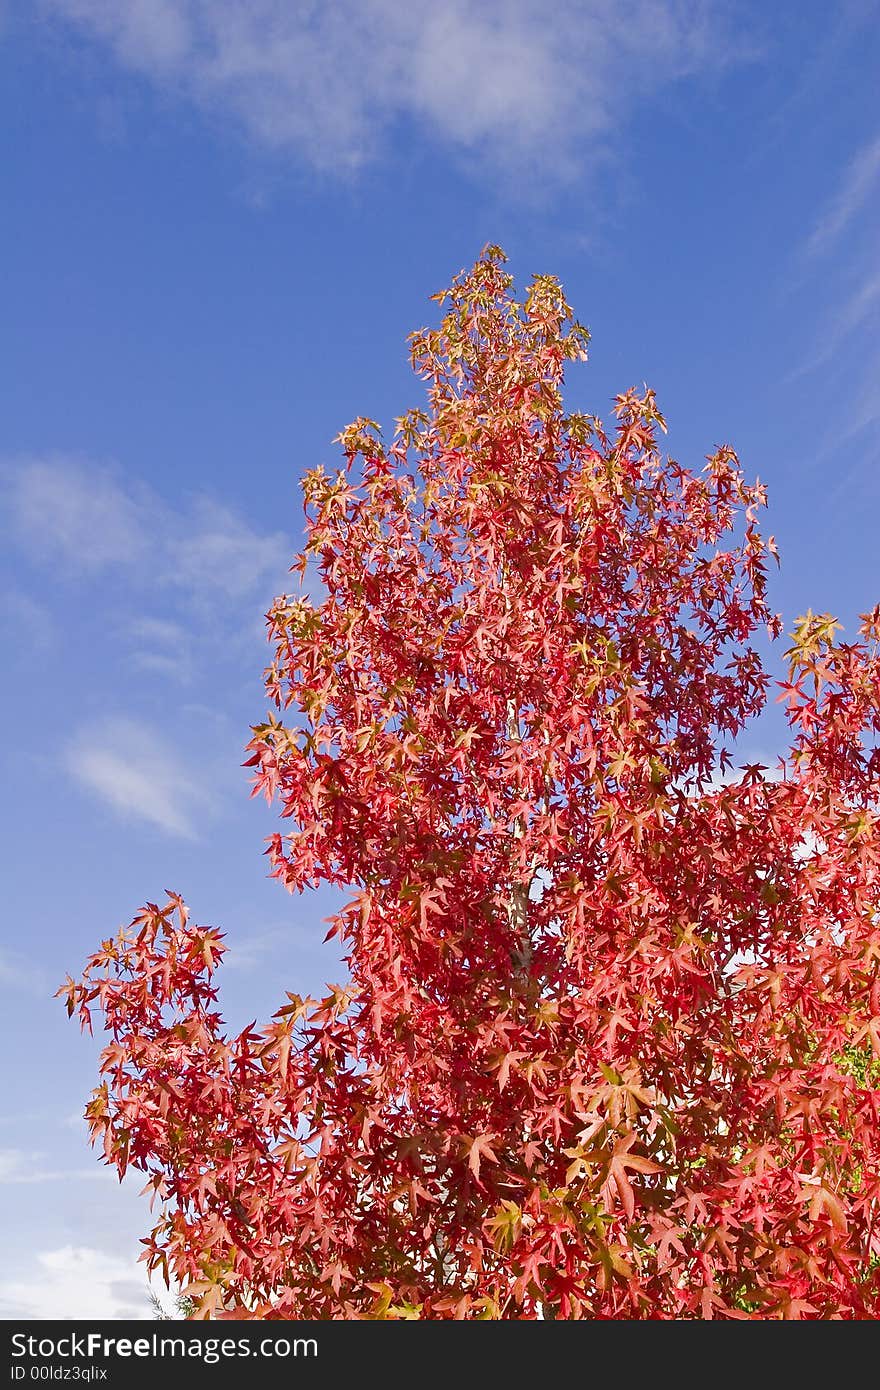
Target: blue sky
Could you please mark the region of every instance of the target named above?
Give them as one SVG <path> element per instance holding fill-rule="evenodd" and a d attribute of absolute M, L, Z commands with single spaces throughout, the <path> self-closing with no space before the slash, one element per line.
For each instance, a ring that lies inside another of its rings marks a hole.
<path fill-rule="evenodd" d="M 0 1119 L 1 1315 L 116 1316 L 146 1311 L 145 1281 L 133 1262 L 150 1217 L 133 1181 L 120 1187 L 89 1152 L 79 1114 L 95 1076 L 96 1045 L 78 1036 L 50 995 L 66 972 L 166 886 L 184 893 L 197 919 L 227 930 L 231 957 L 221 976 L 225 1011 L 235 1025 L 268 1015 L 285 988 L 312 989 L 340 973 L 331 948 L 320 945 L 331 898 L 292 899 L 266 880 L 261 851 L 270 813 L 248 798 L 241 748 L 262 712 L 263 621 L 300 537 L 299 474 L 318 463 L 334 465 L 333 435 L 360 413 L 388 423 L 422 396 L 406 365 L 405 335 L 433 314 L 427 300 L 490 241 L 504 245 L 519 283 L 535 272 L 557 273 L 593 337 L 591 363 L 570 376 L 571 405 L 606 415 L 614 393 L 647 380 L 658 392 L 673 455 L 693 467 L 723 441 L 770 487 L 770 520 L 783 560 L 771 593 L 788 626 L 806 608 L 837 613 L 847 627 L 880 598 L 877 556 L 880 256 L 880 6 L 873 0 L 776 0 L 775 4 L 653 0 L 557 0 L 551 21 L 529 0 L 336 0 L 323 6 L 271 0 L 0 0 L 0 245 L 3 279 L 0 457 L 3 857 L 0 987 L 5 1034 Z M 772 712 L 742 753 L 767 760 L 782 743 L 780 716 Z"/>

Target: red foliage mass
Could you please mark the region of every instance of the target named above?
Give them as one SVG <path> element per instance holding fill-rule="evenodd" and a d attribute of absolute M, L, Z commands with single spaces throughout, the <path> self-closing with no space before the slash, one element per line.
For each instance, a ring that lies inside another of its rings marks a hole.
<path fill-rule="evenodd" d="M 306 475 L 307 544 L 297 568 L 318 565 L 322 597 L 280 597 L 268 618 L 276 657 L 266 676 L 273 711 L 249 744 L 257 790 L 279 803 L 287 829 L 270 840 L 271 873 L 293 891 L 323 883 L 352 886 L 353 898 L 332 924 L 345 949 L 351 981 L 317 1002 L 291 994 L 268 1027 L 225 1036 L 212 977 L 224 950 L 218 931 L 191 927 L 180 898 L 149 906 L 62 991 L 85 1025 L 97 1007 L 111 1036 L 88 1117 L 111 1165 L 143 1169 L 162 1209 L 146 1247 L 148 1262 L 185 1283 L 202 1316 L 356 1318 L 865 1318 L 880 1314 L 880 1137 L 876 1056 L 880 1051 L 878 754 L 872 741 L 880 725 L 880 612 L 865 616 L 858 644 L 838 645 L 833 620 L 810 613 L 797 624 L 785 687 L 793 747 L 774 775 L 755 765 L 727 785 L 716 775 L 724 748 L 764 706 L 770 683 L 751 641 L 759 627 L 779 628 L 765 601 L 766 541 L 755 523 L 766 496 L 723 447 L 697 476 L 657 453 L 656 431 L 665 427 L 651 392 L 618 397 L 613 435 L 591 416 L 563 413 L 563 365 L 587 354 L 557 281 L 540 276 L 516 305 L 500 252 L 492 248 L 445 293 L 442 327 L 413 336 L 413 367 L 428 383 L 428 411 L 405 415 L 389 448 L 366 419 L 341 434 L 348 471 Z"/>

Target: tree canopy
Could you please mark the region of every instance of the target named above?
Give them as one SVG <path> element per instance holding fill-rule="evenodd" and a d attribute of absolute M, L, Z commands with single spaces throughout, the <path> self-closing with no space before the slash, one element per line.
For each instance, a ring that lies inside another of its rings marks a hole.
<path fill-rule="evenodd" d="M 782 687 L 792 744 L 777 768 L 729 769 L 735 740 L 775 693 L 756 646 L 759 631 L 781 631 L 766 598 L 766 564 L 775 547 L 757 525 L 767 495 L 724 446 L 696 473 L 659 452 L 664 421 L 651 390 L 618 396 L 613 427 L 563 406 L 563 370 L 586 355 L 587 339 L 554 277 L 537 276 L 519 303 L 497 247 L 438 296 L 443 321 L 411 338 L 413 370 L 427 385 L 426 407 L 401 416 L 390 444 L 371 420 L 359 419 L 339 435 L 345 468 L 305 474 L 306 545 L 294 568 L 321 585 L 277 599 L 268 617 L 274 658 L 265 676 L 271 709 L 248 745 L 256 790 L 278 806 L 283 826 L 268 844 L 270 872 L 293 893 L 330 883 L 351 892 L 334 921 L 349 977 L 315 1001 L 290 992 L 269 1024 L 228 1037 L 216 1004 L 222 933 L 191 925 L 180 897 L 147 906 L 63 988 L 69 1011 L 88 1025 L 95 1010 L 110 1035 L 87 1117 L 109 1163 L 142 1170 L 160 1206 L 147 1261 L 182 1282 L 201 1316 L 312 1318 L 860 1318 L 880 1313 L 880 975 L 879 608 L 864 616 L 857 642 L 843 644 L 828 614 L 798 620 Z"/>

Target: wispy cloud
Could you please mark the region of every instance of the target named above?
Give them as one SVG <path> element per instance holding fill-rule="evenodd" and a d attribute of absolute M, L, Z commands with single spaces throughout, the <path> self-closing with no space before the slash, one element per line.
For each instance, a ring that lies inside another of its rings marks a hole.
<path fill-rule="evenodd" d="M 826 303 L 818 315 L 813 345 L 789 375 L 790 382 L 822 367 L 836 374 L 839 409 L 829 419 L 825 439 L 820 443 L 819 458 L 836 451 L 880 419 L 880 353 L 877 330 L 880 325 L 880 246 L 877 202 L 880 195 L 880 134 L 859 147 L 844 169 L 837 188 L 823 208 L 801 249 L 803 267 L 813 267 L 811 292 Z M 848 464 L 832 497 L 851 486 L 854 470 L 860 469 L 866 483 L 865 463 L 873 469 L 877 452 Z M 839 252 L 834 258 L 818 261 L 833 250 Z M 848 249 L 845 257 L 839 253 L 844 238 Z M 816 276 L 822 274 L 821 288 L 817 293 Z"/>
<path fill-rule="evenodd" d="M 185 645 L 188 639 L 187 633 L 181 624 L 170 620 L 149 616 L 134 618 L 129 630 L 134 638 L 157 644 L 161 648 L 175 650 Z"/>
<path fill-rule="evenodd" d="M 0 630 L 6 642 L 30 654 L 45 650 L 50 644 L 54 629 L 54 624 L 50 613 L 44 605 L 22 590 L 9 586 L 0 593 Z"/>
<path fill-rule="evenodd" d="M 837 313 L 834 323 L 835 338 L 839 340 L 861 326 L 876 308 L 880 299 L 880 267 L 869 272 L 854 291 L 844 302 Z"/>
<path fill-rule="evenodd" d="M 191 684 L 194 674 L 192 634 L 187 632 L 181 623 L 152 616 L 146 616 L 127 621 L 121 635 L 132 645 L 131 662 L 136 669 L 157 674 L 183 685 Z"/>
<path fill-rule="evenodd" d="M 507 170 L 528 166 L 529 174 L 572 174 L 593 162 L 634 105 L 661 84 L 723 65 L 744 52 L 718 6 L 703 0 L 630 0 L 623 17 L 617 0 L 558 0 L 551 13 L 535 0 L 406 0 L 340 0 L 324 5 L 293 4 L 282 0 L 130 0 L 42 0 L 47 11 L 109 47 L 119 63 L 203 107 L 230 117 L 257 143 L 335 175 L 360 168 L 377 155 L 397 124 L 405 121 L 455 151 Z"/>
<path fill-rule="evenodd" d="M 36 1254 L 31 1269 L 0 1280 L 0 1316 L 9 1319 L 146 1319 L 152 1315 L 148 1282 L 141 1265 L 87 1246 L 66 1245 Z"/>
<path fill-rule="evenodd" d="M 116 470 L 64 455 L 6 460 L 0 466 L 7 539 L 34 564 L 58 578 L 96 584 L 101 581 L 101 607 L 106 616 L 105 631 L 114 631 L 136 669 L 189 685 L 195 677 L 197 653 L 210 644 L 213 658 L 239 650 L 239 644 L 265 635 L 260 619 L 274 595 L 289 585 L 288 568 L 294 543 L 280 531 L 261 531 L 232 508 L 209 496 L 193 495 L 175 507 L 143 483 Z M 48 615 L 34 599 L 12 594 L 0 616 L 0 625 L 32 641 L 46 640 Z"/>
<path fill-rule="evenodd" d="M 827 252 L 839 238 L 862 210 L 880 182 L 880 134 L 861 148 L 852 159 L 845 171 L 837 192 L 816 223 L 805 245 L 805 255 L 812 257 Z"/>
<path fill-rule="evenodd" d="M 144 488 L 125 487 L 106 470 L 93 468 L 81 461 L 60 456 L 9 460 L 3 471 L 17 530 L 36 552 L 82 574 L 96 574 L 113 567 L 138 567 L 148 552 L 151 527 L 143 527 L 144 516 L 153 518 L 156 504 Z"/>
<path fill-rule="evenodd" d="M 846 441 L 875 425 L 880 418 L 880 352 L 875 349 L 870 365 L 870 370 L 865 373 L 862 381 L 852 400 L 842 437 Z M 873 466 L 871 480 L 876 494 L 876 465 L 877 453 L 875 448 L 869 460 Z"/>
<path fill-rule="evenodd" d="M 824 365 L 831 360 L 846 339 L 865 324 L 880 306 L 880 269 L 873 271 L 869 269 L 853 290 L 844 296 L 841 303 L 827 315 L 816 350 L 795 367 L 787 379 L 793 380 Z"/>
<path fill-rule="evenodd" d="M 196 773 L 167 741 L 141 721 L 116 717 L 81 731 L 68 746 L 64 760 L 68 773 L 121 816 L 148 822 L 169 834 L 189 839 L 196 839 L 199 821 L 214 810 L 214 799 L 207 787 L 204 770 Z"/>
<path fill-rule="evenodd" d="M 258 932 L 229 937 L 226 943 L 227 949 L 224 958 L 224 968 L 245 971 L 249 971 L 264 963 L 267 958 L 277 951 L 280 944 L 289 943 L 291 932 L 290 928 L 277 927 Z"/>
<path fill-rule="evenodd" d="M 48 979 L 42 968 L 16 951 L 0 946 L 0 989 L 4 988 L 28 994 L 40 995 L 46 992 L 48 985 Z"/>
<path fill-rule="evenodd" d="M 285 573 L 291 543 L 281 532 L 261 533 L 230 508 L 209 497 L 197 496 L 176 509 L 139 481 L 125 478 L 117 471 L 64 455 L 8 460 L 3 468 L 3 481 L 18 540 L 37 557 L 85 577 L 117 570 L 153 589 L 180 589 L 201 605 L 245 598 Z M 152 634 L 168 641 L 169 630 L 153 628 Z"/>
<path fill-rule="evenodd" d="M 174 540 L 175 582 L 204 601 L 213 603 L 220 599 L 237 600 L 248 596 L 265 584 L 268 577 L 280 583 L 285 577 L 289 560 L 290 542 L 281 532 L 261 534 L 230 509 L 212 498 L 198 497 L 186 522 L 186 535 Z"/>
<path fill-rule="evenodd" d="M 106 1181 L 113 1176 L 108 1169 L 96 1165 L 80 1169 L 56 1169 L 46 1165 L 44 1154 L 15 1149 L 0 1149 L 0 1186 L 17 1185 L 37 1185 L 47 1183 L 77 1181 Z"/>
<path fill-rule="evenodd" d="M 306 923 L 293 920 L 252 932 L 239 933 L 229 930 L 225 942 L 224 969 L 245 972 L 264 967 L 271 958 L 279 959 L 302 958 L 304 953 L 322 952 L 321 935 L 316 935 Z M 333 952 L 330 947 L 328 956 Z"/>

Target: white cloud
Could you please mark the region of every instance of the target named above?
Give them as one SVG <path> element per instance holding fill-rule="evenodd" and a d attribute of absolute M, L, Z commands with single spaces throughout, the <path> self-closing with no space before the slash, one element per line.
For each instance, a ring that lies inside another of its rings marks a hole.
<path fill-rule="evenodd" d="M 169 834 L 196 839 L 199 820 L 213 811 L 214 798 L 206 786 L 205 774 L 196 775 L 171 746 L 152 729 L 140 721 L 116 717 L 81 731 L 66 749 L 65 764 L 70 775 L 124 817 L 147 821 Z"/>
<path fill-rule="evenodd" d="M 878 310 L 880 306 L 880 261 L 875 230 L 878 193 L 880 189 L 880 135 L 875 136 L 858 150 L 845 169 L 836 193 L 828 202 L 802 249 L 805 259 L 814 259 L 833 248 L 845 233 L 851 234 L 845 261 L 838 256 L 823 267 L 823 289 L 832 301 L 816 334 L 818 344 L 788 376 L 791 381 L 821 367 L 838 368 L 840 412 L 831 416 L 818 458 L 842 449 L 852 438 L 880 420 L 880 353 L 877 346 Z M 851 488 L 855 472 L 861 467 L 864 478 L 876 460 L 871 455 L 860 465 L 847 467 L 839 488 Z M 851 339 L 848 352 L 838 351 Z M 833 272 L 836 266 L 842 266 L 835 279 Z"/>
<path fill-rule="evenodd" d="M 880 299 L 880 266 L 864 278 L 841 307 L 835 323 L 835 328 L 838 340 L 862 325 L 875 309 Z"/>
<path fill-rule="evenodd" d="M 861 211 L 880 181 L 880 136 L 876 136 L 859 150 L 847 167 L 837 193 L 815 226 L 805 246 L 805 251 L 808 256 L 818 255 L 828 250 Z"/>
<path fill-rule="evenodd" d="M 27 593 L 12 587 L 6 587 L 0 595 L 0 629 L 6 641 L 14 644 L 16 648 L 29 654 L 46 650 L 50 646 L 54 630 L 54 625 L 48 609 Z"/>
<path fill-rule="evenodd" d="M 194 678 L 193 649 L 193 638 L 180 623 L 152 616 L 146 616 L 124 623 L 120 635 L 135 646 L 130 659 L 135 669 L 156 674 L 184 685 L 190 684 Z"/>
<path fill-rule="evenodd" d="M 841 435 L 841 442 L 847 441 L 876 423 L 880 418 L 880 353 L 875 350 L 869 362 L 869 370 L 865 371 L 860 388 L 856 393 Z M 872 455 L 872 461 L 876 462 L 876 455 Z"/>
<path fill-rule="evenodd" d="M 272 928 L 265 931 L 237 936 L 227 934 L 226 944 L 227 948 L 223 963 L 225 969 L 248 971 L 264 963 L 267 957 L 277 950 L 280 944 L 289 944 L 291 933 L 290 928 Z"/>
<path fill-rule="evenodd" d="M 234 600 L 248 596 L 265 583 L 268 576 L 282 586 L 290 562 L 288 541 L 281 533 L 259 534 L 227 507 L 211 499 L 197 498 L 182 543 L 174 546 L 175 571 L 174 582 L 213 603 L 218 597 Z"/>
<path fill-rule="evenodd" d="M 132 567 L 141 563 L 150 541 L 142 526 L 143 514 L 153 511 L 145 495 L 125 488 L 106 471 L 89 468 L 85 463 L 59 456 L 11 461 L 4 470 L 11 506 L 19 531 L 42 558 L 57 560 L 78 571 L 96 574 L 114 566 Z"/>
<path fill-rule="evenodd" d="M 0 987 L 30 994 L 44 994 L 48 988 L 48 981 L 43 970 L 17 952 L 0 947 Z"/>
<path fill-rule="evenodd" d="M 165 619 L 149 616 L 137 618 L 130 624 L 130 632 L 133 637 L 157 644 L 158 646 L 175 650 L 185 645 L 188 640 L 186 630 L 178 623 Z"/>
<path fill-rule="evenodd" d="M 31 1185 L 57 1182 L 111 1180 L 113 1176 L 107 1168 L 95 1166 L 82 1169 L 55 1169 L 46 1166 L 42 1154 L 16 1149 L 0 1149 L 0 1186 L 15 1185 Z"/>
<path fill-rule="evenodd" d="M 149 1285 L 142 1265 L 87 1246 L 68 1245 L 36 1254 L 31 1269 L 0 1280 L 0 1316 L 9 1319 L 146 1319 L 152 1316 Z"/>
<path fill-rule="evenodd" d="M 25 1161 L 29 1160 L 30 1155 L 25 1155 L 22 1151 L 14 1149 L 2 1149 L 0 1153 L 0 1183 L 5 1182 L 12 1175 L 19 1171 Z"/>
<path fill-rule="evenodd" d="M 824 365 L 832 358 L 847 337 L 861 328 L 871 319 L 880 303 L 880 269 L 868 271 L 856 286 L 843 300 L 839 307 L 829 315 L 817 351 L 792 371 L 788 379 L 795 379 Z"/>
<path fill-rule="evenodd" d="M 610 0 L 560 0 L 552 7 L 530 0 L 334 0 L 334 4 L 294 3 L 284 0 L 86 0 L 42 0 L 48 12 L 109 47 L 120 64 L 207 109 L 232 117 L 257 144 L 291 154 L 319 169 L 333 173 L 356 169 L 374 157 L 396 122 L 410 121 L 459 152 L 480 155 L 497 166 L 538 174 L 571 172 L 591 163 L 633 105 L 661 84 L 726 63 L 741 54 L 719 7 L 702 0 Z"/>
<path fill-rule="evenodd" d="M 193 677 L 193 669 L 187 653 L 183 651 L 171 654 L 162 652 L 137 650 L 131 654 L 132 665 L 138 670 L 157 675 L 183 685 L 191 684 Z"/>
<path fill-rule="evenodd" d="M 226 951 L 223 961 L 225 971 L 233 970 L 247 972 L 266 965 L 268 958 L 289 958 L 292 952 L 300 961 L 304 953 L 323 952 L 323 944 L 319 933 L 317 940 L 308 923 L 292 920 L 254 932 L 240 933 L 234 930 L 227 930 L 225 939 Z M 328 958 L 333 954 L 333 946 L 327 949 Z"/>
<path fill-rule="evenodd" d="M 84 576 L 123 571 L 134 584 L 182 590 L 196 605 L 217 607 L 225 601 L 249 599 L 260 590 L 283 581 L 289 561 L 290 543 L 281 532 L 260 533 L 229 508 L 200 495 L 176 509 L 137 480 L 126 480 L 113 470 L 63 455 L 49 457 L 8 460 L 3 468 L 3 481 L 17 540 L 37 558 Z M 141 634 L 167 643 L 172 633 L 168 622 L 140 619 Z"/>

